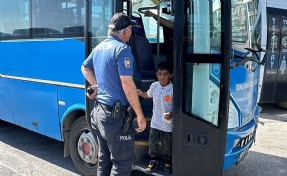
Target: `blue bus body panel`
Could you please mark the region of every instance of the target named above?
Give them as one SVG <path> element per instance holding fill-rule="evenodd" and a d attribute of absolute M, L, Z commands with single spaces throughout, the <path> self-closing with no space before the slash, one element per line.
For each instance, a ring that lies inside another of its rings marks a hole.
<path fill-rule="evenodd" d="M 84 42 L 79 40 L 71 39 L 40 39 L 38 40 L 28 40 L 0 41 L 0 48 L 1 57 L 0 72 L 3 76 L 0 80 L 0 94 L 1 98 L 0 103 L 1 107 L 0 112 L 0 118 L 31 130 L 58 140 L 62 140 L 61 129 L 61 120 L 59 117 L 64 114 L 65 108 L 59 107 L 58 100 L 64 99 L 67 105 L 75 103 L 84 103 L 84 98 L 83 93 L 79 93 L 78 91 L 84 91 L 77 88 L 70 88 L 77 92 L 71 91 L 64 94 L 62 89 L 63 85 L 75 84 L 79 87 L 84 85 L 84 80 L 80 68 L 84 59 Z M 60 95 L 57 94 L 60 90 Z"/>
<path fill-rule="evenodd" d="M 45 80 L 50 80 L 54 81 L 78 84 L 84 84 L 84 79 L 81 73 L 80 68 L 84 59 L 84 43 L 81 41 L 73 39 L 49 39 L 44 40 L 32 40 L 24 41 L 26 40 L 0 42 L 0 53 L 5 53 L 1 55 L 1 61 L 3 65 L 1 68 L 1 74 L 6 75 L 15 76 Z"/>
<path fill-rule="evenodd" d="M 77 110 L 81 110 L 85 111 L 86 108 L 85 103 L 85 93 L 84 89 L 79 88 L 63 87 L 59 87 L 58 92 L 58 101 L 64 102 L 66 104 L 64 105 L 59 105 L 59 114 L 61 125 L 62 126 L 65 119 L 70 112 Z"/>
<path fill-rule="evenodd" d="M 58 115 L 57 96 L 57 86 L 53 85 L 45 84 L 15 80 L 11 80 L 11 86 L 10 84 L 12 94 L 11 98 L 13 102 L 12 105 L 16 123 L 18 125 L 41 134 L 44 134 L 55 139 L 61 139 L 59 121 Z"/>
<path fill-rule="evenodd" d="M 240 129 L 228 130 L 226 142 L 226 149 L 224 163 L 224 170 L 226 170 L 232 166 L 237 163 L 240 158 L 242 153 L 249 149 L 253 143 L 254 140 L 256 135 L 256 124 L 254 120 L 253 120 L 248 123 L 248 124 L 241 128 Z M 249 135 L 251 135 L 251 137 L 246 144 L 241 147 L 235 147 L 234 144 L 236 140 L 244 139 Z"/>
<path fill-rule="evenodd" d="M 224 170 L 225 170 L 237 163 L 243 156 L 248 150 L 251 146 L 255 138 L 256 134 L 257 123 L 255 122 L 258 117 L 259 113 L 257 102 L 258 90 L 259 68 L 258 63 L 253 63 L 252 67 L 257 67 L 253 72 L 244 66 L 240 66 L 230 70 L 230 89 L 231 99 L 234 103 L 236 108 L 239 113 L 239 127 L 234 129 L 228 129 L 227 135 L 226 146 L 225 158 L 224 165 Z"/>
<path fill-rule="evenodd" d="M 79 103 L 75 103 L 77 104 L 74 104 L 66 108 L 59 108 L 63 110 L 61 110 L 62 115 L 61 118 L 61 123 L 63 129 L 64 120 L 66 120 L 67 116 L 71 113 L 75 111 L 80 110 L 85 111 L 86 109 L 86 108 L 85 104 Z"/>
<path fill-rule="evenodd" d="M 15 121 L 12 109 L 11 100 L 12 100 L 11 97 L 10 85 L 10 81 L 9 79 L 1 78 L 0 76 L 0 119 L 11 123 L 15 123 Z M 1 62 L 0 65 L 2 65 Z"/>
<path fill-rule="evenodd" d="M 230 92 L 236 102 L 236 103 L 240 109 L 240 112 L 242 116 L 244 116 L 254 111 L 256 107 L 257 103 L 258 83 L 259 76 L 258 71 L 259 73 L 259 68 L 257 68 L 255 72 L 252 72 L 242 66 L 240 66 L 236 68 L 231 70 L 230 75 Z"/>

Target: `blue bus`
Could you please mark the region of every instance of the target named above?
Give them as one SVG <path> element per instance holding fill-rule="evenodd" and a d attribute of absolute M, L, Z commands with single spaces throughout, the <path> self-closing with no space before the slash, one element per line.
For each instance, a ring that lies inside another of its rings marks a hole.
<path fill-rule="evenodd" d="M 256 52 L 262 60 L 263 54 L 257 53 L 261 45 L 260 39 L 261 21 L 263 17 L 259 15 L 258 10 L 262 5 L 260 0 L 233 0 L 226 2 L 216 0 L 204 2 L 200 0 L 183 2 L 170 0 L 161 2 L 146 0 L 117 0 L 113 1 L 97 0 L 0 0 L 0 119 L 52 138 L 64 142 L 64 153 L 65 157 L 70 155 L 76 168 L 84 175 L 95 175 L 97 166 L 97 143 L 90 129 L 89 114 L 94 102 L 85 98 L 85 81 L 80 69 L 82 62 L 97 44 L 105 39 L 107 35 L 109 20 L 115 12 L 125 12 L 138 22 L 138 27 L 134 29 L 135 36 L 130 42 L 136 61 L 134 68 L 134 79 L 138 87 L 142 90 L 147 90 L 150 84 L 155 81 L 155 66 L 159 61 L 171 59 L 174 64 L 175 75 L 174 79 L 175 93 L 174 102 L 178 120 L 174 127 L 174 145 L 183 147 L 174 147 L 175 161 L 180 155 L 191 156 L 201 155 L 206 160 L 203 149 L 216 148 L 223 152 L 222 165 L 218 166 L 221 171 L 225 170 L 237 163 L 245 156 L 255 139 L 259 110 L 257 103 L 261 61 L 254 56 Z M 148 148 L 148 129 L 136 136 L 135 159 L 135 169 L 141 169 L 147 156 Z M 161 26 L 153 19 L 140 13 L 148 9 L 175 24 L 174 31 Z M 147 119 L 151 118 L 152 100 L 141 100 L 142 106 Z M 213 140 L 213 134 L 218 135 L 223 147 Z M 181 137 L 187 140 L 188 149 L 183 146 Z M 143 43 L 145 48 L 137 47 L 138 40 Z M 185 127 L 188 123 L 198 125 Z M 203 144 L 197 151 L 196 146 Z M 189 167 L 183 164 L 183 170 Z M 200 128 L 209 130 L 201 132 Z"/>

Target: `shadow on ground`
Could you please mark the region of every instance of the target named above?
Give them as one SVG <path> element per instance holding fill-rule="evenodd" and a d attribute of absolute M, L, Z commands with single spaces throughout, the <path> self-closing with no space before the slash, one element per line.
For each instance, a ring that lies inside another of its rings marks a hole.
<path fill-rule="evenodd" d="M 284 109 L 279 107 L 275 105 L 263 104 L 261 104 L 262 110 L 259 116 L 260 116 L 260 118 L 271 120 L 279 121 L 283 122 L 287 122 L 287 109 Z M 274 111 L 276 111 L 276 115 L 274 115 Z"/>
<path fill-rule="evenodd" d="M 17 126 L 0 120 L 0 141 L 13 147 L 37 157 L 58 166 L 75 173 L 80 174 L 74 166 L 70 157 L 64 158 L 64 143 L 50 138 Z"/>

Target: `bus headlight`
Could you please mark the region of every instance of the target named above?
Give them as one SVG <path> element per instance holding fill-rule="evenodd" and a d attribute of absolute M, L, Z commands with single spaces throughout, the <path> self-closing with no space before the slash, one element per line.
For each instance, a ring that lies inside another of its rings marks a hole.
<path fill-rule="evenodd" d="M 233 101 L 230 101 L 229 112 L 228 126 L 229 130 L 230 128 L 234 128 L 239 127 L 239 119 L 238 112 L 235 106 L 232 102 Z"/>

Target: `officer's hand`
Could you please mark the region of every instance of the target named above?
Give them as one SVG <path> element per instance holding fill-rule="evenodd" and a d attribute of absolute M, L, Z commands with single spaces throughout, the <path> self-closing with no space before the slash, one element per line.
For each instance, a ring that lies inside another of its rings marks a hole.
<path fill-rule="evenodd" d="M 94 85 L 89 87 L 91 90 L 90 94 L 88 91 L 86 94 L 86 96 L 90 99 L 92 99 L 96 98 L 97 94 L 98 85 Z"/>
<path fill-rule="evenodd" d="M 136 132 L 138 133 L 143 132 L 146 128 L 146 120 L 144 116 L 140 117 L 137 117 L 138 128 L 135 128 Z"/>

